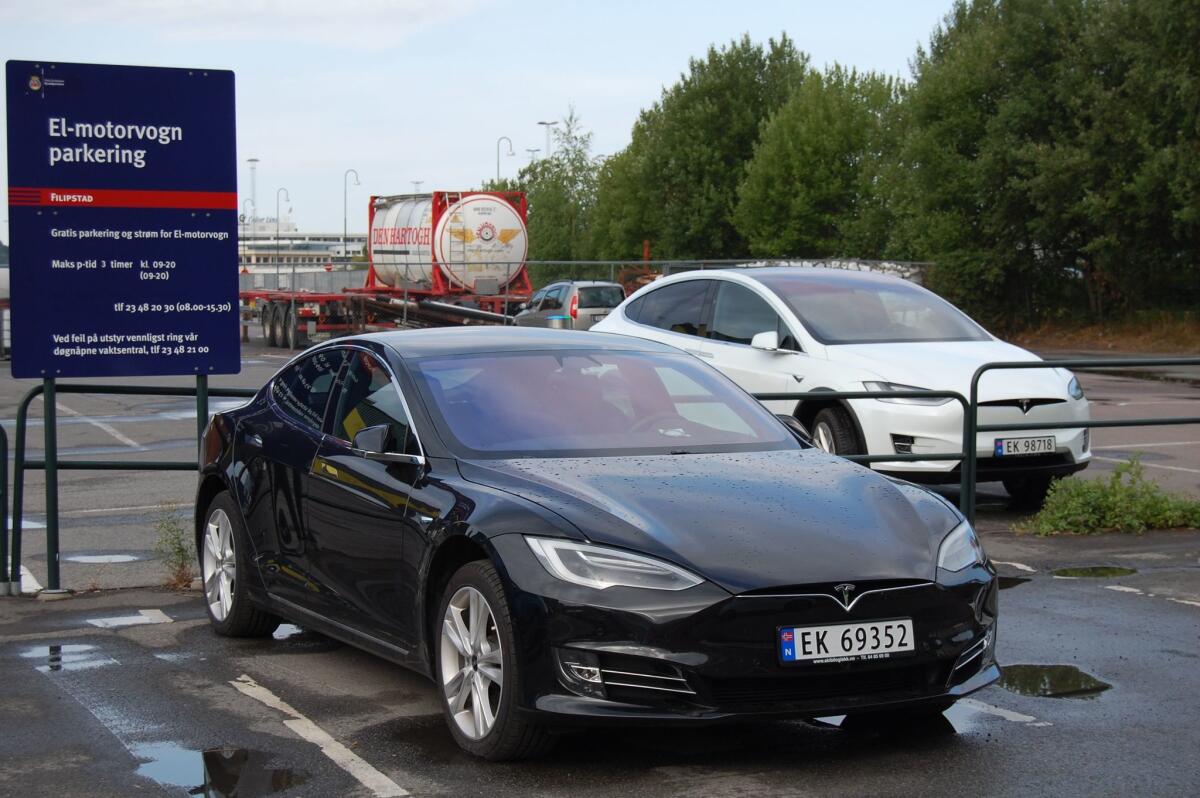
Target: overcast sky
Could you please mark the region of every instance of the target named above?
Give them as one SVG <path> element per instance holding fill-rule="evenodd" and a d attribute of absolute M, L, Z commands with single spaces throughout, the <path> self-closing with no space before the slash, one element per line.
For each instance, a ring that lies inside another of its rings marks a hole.
<path fill-rule="evenodd" d="M 306 231 L 341 231 L 344 170 L 354 167 L 363 183 L 350 189 L 350 230 L 365 231 L 367 196 L 411 191 L 415 180 L 424 181 L 422 190 L 470 188 L 495 175 L 498 137 L 510 136 L 518 155 L 511 158 L 502 144 L 501 173 L 511 177 L 529 157 L 525 148 L 545 148 L 545 136 L 537 121 L 562 118 L 571 104 L 593 135 L 593 153 L 612 154 L 626 145 L 639 110 L 651 105 L 686 69 L 688 58 L 747 33 L 758 42 L 785 32 L 819 65 L 835 62 L 907 77 L 909 59 L 950 7 L 950 0 L 655 1 L 557 2 L 543 0 L 67 0 L 33 3 L 0 0 L 0 53 L 10 59 L 232 69 L 236 72 L 240 194 L 249 197 L 248 157 L 258 157 L 259 213 L 273 216 L 277 186 L 288 188 L 296 222 Z M 8 241 L 7 210 L 0 210 L 0 239 Z M 7 164 L 0 162 L 0 184 L 7 188 Z"/>

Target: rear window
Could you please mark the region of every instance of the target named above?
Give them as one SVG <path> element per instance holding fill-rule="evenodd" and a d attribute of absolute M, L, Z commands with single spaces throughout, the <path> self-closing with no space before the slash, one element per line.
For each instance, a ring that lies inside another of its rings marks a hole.
<path fill-rule="evenodd" d="M 604 308 L 613 308 L 620 304 L 625 298 L 623 289 L 615 285 L 609 286 L 585 286 L 578 289 L 579 302 L 577 306 L 581 309 Z"/>
<path fill-rule="evenodd" d="M 462 456 L 488 458 L 600 456 L 638 454 L 678 454 L 800 448 L 776 418 L 727 379 L 689 356 L 649 353 L 562 350 L 468 355 L 411 361 L 439 432 Z"/>

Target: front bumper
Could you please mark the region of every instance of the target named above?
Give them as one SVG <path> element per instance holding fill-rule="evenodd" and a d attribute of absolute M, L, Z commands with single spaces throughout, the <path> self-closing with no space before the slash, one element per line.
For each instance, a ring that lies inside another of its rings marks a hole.
<path fill-rule="evenodd" d="M 503 562 L 518 635 L 522 682 L 517 705 L 543 723 L 558 725 L 609 723 L 712 723 L 737 720 L 806 717 L 930 706 L 945 706 L 999 678 L 995 660 L 997 588 L 992 568 L 981 566 L 956 575 L 951 585 L 913 580 L 906 584 L 860 582 L 861 598 L 848 610 L 831 597 L 833 585 L 789 586 L 734 596 L 710 582 L 679 593 L 615 588 L 599 591 L 576 587 L 549 576 L 533 558 L 519 534 L 492 539 Z M 777 631 L 780 627 L 901 618 L 912 618 L 916 651 L 884 660 L 783 666 L 778 660 Z M 555 652 L 584 652 L 599 664 L 605 682 L 602 696 L 583 694 L 563 673 Z"/>
<path fill-rule="evenodd" d="M 1032 407 L 1027 414 L 1016 407 L 980 406 L 977 423 L 1012 425 L 1009 431 L 978 433 L 975 441 L 979 481 L 996 481 L 1012 476 L 1065 476 L 1086 467 L 1091 458 L 1090 435 L 1085 428 L 1022 431 L 1022 424 L 1085 421 L 1090 419 L 1089 403 L 1084 399 Z M 904 405 L 869 399 L 850 402 L 861 429 L 868 455 L 897 454 L 896 438 L 911 439 L 911 454 L 957 454 L 962 452 L 963 415 L 961 405 L 953 401 L 941 406 Z M 958 481 L 960 473 L 960 463 L 951 460 L 872 463 L 872 468 L 914 481 L 930 483 Z M 999 458 L 994 456 L 995 440 L 999 438 L 1051 436 L 1055 436 L 1055 453 L 1046 455 Z"/>

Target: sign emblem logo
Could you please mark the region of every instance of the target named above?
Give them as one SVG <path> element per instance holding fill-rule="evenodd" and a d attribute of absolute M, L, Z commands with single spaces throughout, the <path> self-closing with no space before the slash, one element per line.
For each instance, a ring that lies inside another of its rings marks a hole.
<path fill-rule="evenodd" d="M 1033 399 L 1019 399 L 1018 402 L 1023 414 L 1027 414 L 1029 411 L 1033 403 Z"/>
<path fill-rule="evenodd" d="M 495 226 L 489 222 L 485 222 L 476 229 L 476 234 L 479 239 L 485 242 L 490 242 L 496 237 L 497 233 Z"/>
<path fill-rule="evenodd" d="M 40 91 L 42 87 L 42 79 L 37 75 L 30 75 L 28 82 L 28 86 L 31 91 Z"/>
<path fill-rule="evenodd" d="M 855 584 L 843 583 L 834 587 L 834 591 L 840 594 L 841 596 L 843 606 L 848 610 L 851 603 L 852 603 L 851 595 L 856 589 Z"/>

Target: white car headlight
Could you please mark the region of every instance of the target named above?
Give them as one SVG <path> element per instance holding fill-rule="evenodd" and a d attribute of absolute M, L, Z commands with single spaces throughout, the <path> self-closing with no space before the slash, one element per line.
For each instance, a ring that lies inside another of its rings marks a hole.
<path fill-rule="evenodd" d="M 964 520 L 945 537 L 940 546 L 938 556 L 938 568 L 953 572 L 957 572 L 976 564 L 985 564 L 986 556 L 974 530 L 968 522 Z"/>
<path fill-rule="evenodd" d="M 877 401 L 899 404 L 921 405 L 928 406 L 941 406 L 953 400 L 949 397 L 939 398 L 898 398 L 880 397 Z M 923 388 L 886 382 L 870 381 L 862 383 L 868 391 L 884 392 L 889 391 L 915 391 L 928 390 Z"/>
<path fill-rule="evenodd" d="M 685 570 L 666 562 L 617 549 L 557 539 L 526 537 L 526 541 L 543 566 L 555 577 L 574 584 L 603 590 L 615 586 L 622 586 L 675 591 L 689 588 L 700 584 L 705 580 Z"/>
<path fill-rule="evenodd" d="M 1084 392 L 1077 378 L 1072 376 L 1068 385 L 1068 392 L 1071 398 L 1078 400 L 1084 398 Z"/>

